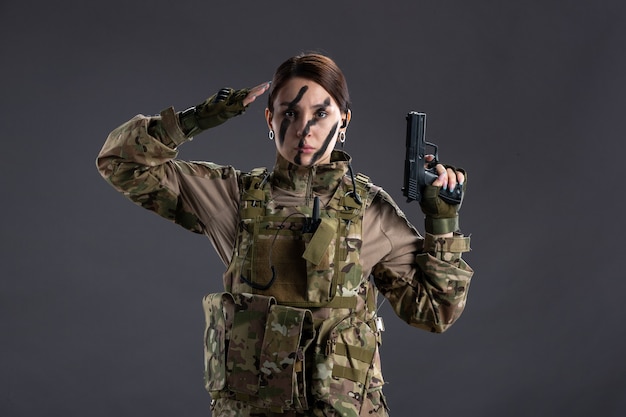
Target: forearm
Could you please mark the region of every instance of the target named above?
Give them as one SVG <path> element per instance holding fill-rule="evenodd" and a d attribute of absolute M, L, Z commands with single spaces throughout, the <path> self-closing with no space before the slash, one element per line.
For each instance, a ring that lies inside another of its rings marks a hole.
<path fill-rule="evenodd" d="M 147 117 L 140 114 L 111 132 L 97 158 L 96 164 L 99 172 L 113 187 L 137 204 L 183 226 L 195 232 L 202 232 L 203 226 L 191 209 L 183 205 L 181 198 L 179 171 L 185 163 L 174 161 L 178 153 L 176 147 L 187 140 L 178 124 L 177 115 L 172 108 L 168 108 L 158 116 Z"/>
<path fill-rule="evenodd" d="M 470 238 L 456 232 L 443 234 L 432 234 L 426 233 L 424 240 L 423 252 L 431 255 L 438 259 L 458 267 L 463 253 L 470 251 Z"/>
<path fill-rule="evenodd" d="M 363 246 L 363 251 L 378 253 L 386 250 L 386 255 L 373 267 L 372 272 L 378 289 L 390 302 L 398 316 L 412 326 L 435 332 L 443 332 L 453 324 L 463 311 L 467 295 L 467 291 L 473 271 L 462 259 L 462 254 L 469 250 L 469 238 L 458 234 L 453 234 L 440 236 L 428 234 L 423 238 L 416 232 L 396 206 L 381 205 L 373 205 L 372 216 L 367 218 L 376 220 L 369 226 L 368 239 L 374 242 Z"/>
<path fill-rule="evenodd" d="M 248 99 L 249 89 L 234 90 L 229 88 L 224 88 L 203 102 L 184 111 L 176 113 L 173 108 L 164 109 L 159 116 L 149 117 L 139 115 L 116 129 L 108 137 L 97 159 L 98 170 L 113 186 L 124 192 L 129 192 L 129 188 L 145 191 L 137 181 L 148 170 L 152 170 L 167 163 L 175 158 L 177 154 L 176 148 L 194 135 L 223 123 L 229 119 L 243 113 L 248 104 L 259 94 L 265 91 L 270 84 L 265 84 L 253 88 L 252 97 Z M 142 178 L 143 181 L 151 178 Z"/>
<path fill-rule="evenodd" d="M 129 169 L 136 169 L 142 167 L 153 167 L 174 159 L 177 155 L 176 147 L 188 140 L 182 132 L 178 123 L 176 113 L 170 108 L 165 110 L 158 116 L 147 117 L 142 115 L 138 115 L 115 129 L 109 134 L 96 160 L 98 170 L 105 179 L 115 182 L 115 178 Z"/>

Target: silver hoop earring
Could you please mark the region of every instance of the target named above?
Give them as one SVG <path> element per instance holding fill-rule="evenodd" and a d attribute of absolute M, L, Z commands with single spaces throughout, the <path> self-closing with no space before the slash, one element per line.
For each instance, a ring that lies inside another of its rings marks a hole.
<path fill-rule="evenodd" d="M 269 140 L 273 141 L 275 137 L 275 134 L 273 130 L 271 130 L 268 132 L 268 136 Z"/>
<path fill-rule="evenodd" d="M 341 131 L 339 134 L 339 140 L 342 144 L 344 143 L 346 139 L 346 135 L 345 131 Z"/>

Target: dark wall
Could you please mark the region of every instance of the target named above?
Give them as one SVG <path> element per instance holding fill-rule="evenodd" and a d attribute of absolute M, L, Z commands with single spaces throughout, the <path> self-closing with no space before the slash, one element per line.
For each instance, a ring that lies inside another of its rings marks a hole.
<path fill-rule="evenodd" d="M 0 2 L 0 115 L 2 119 L 0 323 L 0 416 L 208 416 L 209 398 L 202 385 L 202 295 L 221 289 L 222 267 L 209 242 L 129 203 L 100 178 L 93 162 L 109 131 L 138 113 L 154 114 L 171 105 L 180 110 L 199 102 L 222 86 L 245 87 L 267 81 L 280 61 L 301 51 L 316 50 L 332 56 L 347 73 L 354 108 L 346 149 L 354 158 L 354 166 L 390 192 L 421 231 L 419 205 L 404 203 L 401 193 L 406 111 L 428 112 L 428 139 L 439 143 L 441 160 L 466 168 L 470 181 L 461 219 L 462 231 L 472 234 L 473 251 L 465 257 L 476 271 L 465 314 L 445 335 L 434 335 L 408 327 L 385 304 L 380 308 L 387 324 L 382 354 L 392 415 L 489 416 L 622 416 L 626 410 L 625 328 L 619 299 L 626 289 L 624 274 L 623 164 L 626 102 L 625 3 L 618 1 L 422 1 L 382 2 L 321 0 L 311 3 L 287 1 L 207 2 L 174 1 L 42 2 Z M 208 160 L 245 169 L 273 164 L 275 150 L 266 135 L 262 101 L 241 117 L 198 137 L 181 149 L 180 158 Z"/>

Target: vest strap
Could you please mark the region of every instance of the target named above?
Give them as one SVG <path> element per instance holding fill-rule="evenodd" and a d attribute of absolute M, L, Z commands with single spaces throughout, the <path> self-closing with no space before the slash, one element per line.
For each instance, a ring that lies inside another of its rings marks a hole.
<path fill-rule="evenodd" d="M 327 308 L 336 308 L 355 309 L 357 304 L 357 300 L 356 296 L 346 296 L 348 297 L 340 296 L 335 296 L 329 303 L 323 306 Z"/>
<path fill-rule="evenodd" d="M 356 346 L 350 346 L 349 348 L 343 343 L 335 343 L 335 354 L 342 356 L 349 356 L 349 358 L 354 360 L 358 360 L 367 364 L 371 363 L 375 352 L 372 348 L 368 349 L 360 348 Z"/>
<path fill-rule="evenodd" d="M 346 367 L 336 364 L 333 365 L 332 373 L 333 377 L 343 378 L 358 382 L 362 384 L 366 384 L 367 371 Z"/>

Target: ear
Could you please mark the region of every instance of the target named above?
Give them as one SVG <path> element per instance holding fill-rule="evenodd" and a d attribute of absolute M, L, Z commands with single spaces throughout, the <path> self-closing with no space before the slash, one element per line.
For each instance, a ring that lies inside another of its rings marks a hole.
<path fill-rule="evenodd" d="M 348 125 L 351 119 L 351 110 L 348 109 L 345 115 L 345 119 L 344 117 L 342 120 L 341 128 L 347 128 Z"/>
<path fill-rule="evenodd" d="M 265 111 L 265 117 L 269 130 L 272 130 L 272 126 L 271 124 L 273 115 L 269 109 L 270 108 L 266 108 Z"/>

